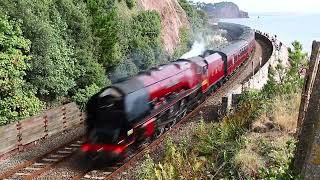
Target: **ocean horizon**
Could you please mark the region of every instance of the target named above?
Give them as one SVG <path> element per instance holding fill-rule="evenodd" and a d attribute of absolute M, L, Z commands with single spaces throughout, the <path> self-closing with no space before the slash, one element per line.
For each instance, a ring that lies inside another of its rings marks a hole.
<path fill-rule="evenodd" d="M 302 43 L 303 47 L 303 50 L 310 53 L 312 45 L 313 40 L 317 40 L 320 41 L 320 24 L 316 22 L 318 22 L 320 18 L 320 14 L 296 13 L 287 13 L 249 13 L 250 18 L 236 19 L 219 19 L 223 22 L 228 22 L 240 24 L 245 25 L 258 30 L 265 32 L 270 33 L 270 35 L 277 35 L 277 38 L 281 41 L 287 46 L 290 47 L 292 42 L 296 40 Z"/>

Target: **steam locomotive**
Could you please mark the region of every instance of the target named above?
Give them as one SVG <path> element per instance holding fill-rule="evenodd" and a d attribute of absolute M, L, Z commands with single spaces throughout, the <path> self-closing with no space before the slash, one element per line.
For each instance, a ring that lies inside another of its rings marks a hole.
<path fill-rule="evenodd" d="M 164 132 L 166 128 L 170 128 L 178 121 L 187 114 L 187 111 L 193 108 L 203 101 L 209 95 L 222 85 L 249 57 L 255 49 L 255 42 L 254 31 L 247 27 L 236 25 L 222 24 L 223 28 L 228 30 L 241 31 L 237 39 L 227 46 L 212 50 L 208 50 L 202 55 L 187 59 L 180 59 L 168 64 L 153 68 L 148 71 L 143 72 L 132 78 L 112 85 L 103 89 L 98 93 L 91 97 L 86 106 L 87 115 L 86 124 L 86 132 L 87 142 L 80 148 L 85 154 L 97 153 L 101 153 L 111 158 L 115 158 L 124 154 L 129 147 L 150 138 L 157 138 Z"/>

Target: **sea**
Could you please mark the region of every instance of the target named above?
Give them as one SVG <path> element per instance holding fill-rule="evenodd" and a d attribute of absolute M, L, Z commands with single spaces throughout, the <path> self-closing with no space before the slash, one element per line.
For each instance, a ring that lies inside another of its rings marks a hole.
<path fill-rule="evenodd" d="M 238 19 L 220 19 L 220 21 L 225 22 L 230 22 L 245 25 L 258 30 L 269 33 L 272 35 L 277 35 L 278 39 L 282 41 L 286 45 L 290 48 L 292 42 L 296 40 L 302 43 L 304 52 L 311 52 L 312 42 L 314 40 L 320 41 L 320 14 L 310 14 L 288 13 L 265 13 L 257 14 L 259 13 L 250 15 L 250 18 Z"/>

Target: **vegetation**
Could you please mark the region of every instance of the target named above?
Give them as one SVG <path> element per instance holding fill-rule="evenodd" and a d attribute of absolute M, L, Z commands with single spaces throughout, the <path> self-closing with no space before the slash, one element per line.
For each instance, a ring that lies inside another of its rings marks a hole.
<path fill-rule="evenodd" d="M 64 0 L 2 0 L 0 4 L 1 15 L 0 48 L 1 57 L 0 84 L 1 88 L 0 95 L 1 99 L 0 106 L 0 125 L 2 125 L 37 114 L 44 109 L 74 101 L 82 107 L 90 96 L 111 83 L 110 79 L 114 81 L 136 74 L 140 70 L 145 70 L 155 65 L 167 62 L 167 56 L 163 49 L 160 36 L 161 32 L 161 19 L 157 11 L 141 11 L 136 8 L 136 0 L 88 0 L 84 1 Z"/>
<path fill-rule="evenodd" d="M 165 151 L 163 156 L 159 162 L 154 162 L 149 156 L 144 163 L 140 175 L 141 179 L 199 179 L 207 177 L 211 179 L 300 179 L 294 174 L 292 166 L 292 160 L 296 142 L 293 136 L 295 132 L 300 102 L 300 90 L 302 86 L 303 78 L 300 74 L 301 68 L 305 67 L 306 54 L 302 52 L 300 43 L 294 41 L 293 48 L 289 52 L 291 66 L 286 69 L 277 67 L 273 69 L 268 82 L 264 88 L 258 92 L 254 91 L 243 93 L 240 103 L 236 109 L 225 117 L 218 123 L 206 123 L 202 120 L 193 130 L 191 140 L 187 142 L 180 142 L 176 144 L 169 140 L 165 146 Z M 281 78 L 275 75 L 281 73 L 282 73 Z"/>
<path fill-rule="evenodd" d="M 188 19 L 193 28 L 193 30 L 198 30 L 198 29 L 203 27 L 206 26 L 208 19 L 207 15 L 204 11 L 200 10 L 199 10 L 195 7 L 194 7 L 186 0 L 180 0 L 178 1 L 180 5 L 184 10 L 186 13 L 188 17 Z"/>
<path fill-rule="evenodd" d="M 11 20 L 8 20 L 8 17 L 0 13 L 0 125 L 15 121 L 20 118 L 28 117 L 36 114 L 42 109 L 43 105 L 40 101 L 35 95 L 35 90 L 22 78 L 26 75 L 26 71 L 30 69 L 29 62 L 31 58 L 29 55 L 30 47 L 31 42 L 23 37 L 19 22 Z"/>
<path fill-rule="evenodd" d="M 282 61 L 278 59 L 278 64 L 275 68 L 271 68 L 269 74 L 269 79 L 267 84 L 264 88 L 263 90 L 268 97 L 277 96 L 277 95 L 295 93 L 299 91 L 303 85 L 303 78 L 301 73 L 301 69 L 302 70 L 307 68 L 307 53 L 302 52 L 302 44 L 297 41 L 296 41 L 292 43 L 293 49 L 289 48 L 289 58 L 290 66 L 292 66 L 288 69 L 285 69 L 285 68 Z"/>

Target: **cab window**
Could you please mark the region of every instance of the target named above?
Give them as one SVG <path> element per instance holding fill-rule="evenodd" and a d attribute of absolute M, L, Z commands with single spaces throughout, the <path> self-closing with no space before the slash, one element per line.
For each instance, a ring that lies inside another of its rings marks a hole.
<path fill-rule="evenodd" d="M 208 72 L 208 66 L 204 66 L 202 70 L 202 74 L 207 74 Z"/>

